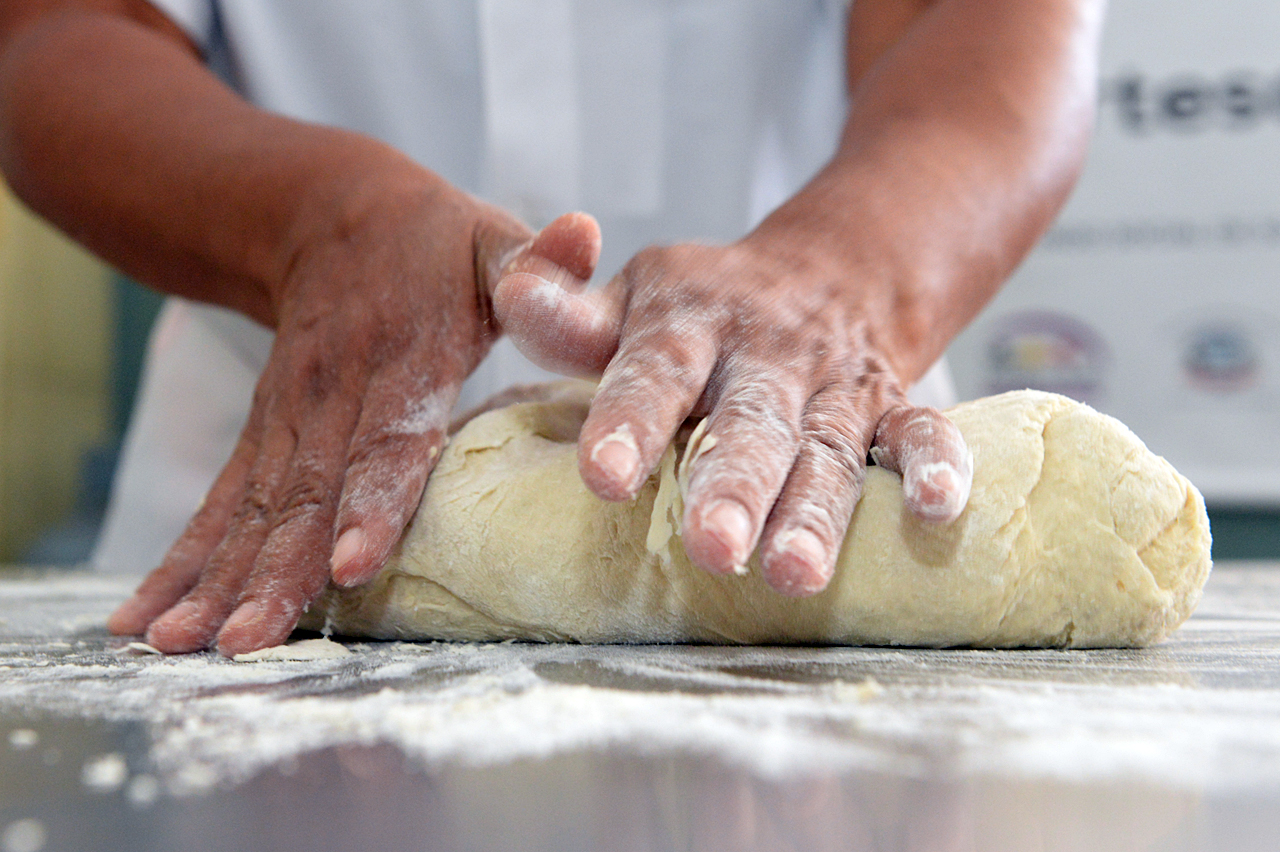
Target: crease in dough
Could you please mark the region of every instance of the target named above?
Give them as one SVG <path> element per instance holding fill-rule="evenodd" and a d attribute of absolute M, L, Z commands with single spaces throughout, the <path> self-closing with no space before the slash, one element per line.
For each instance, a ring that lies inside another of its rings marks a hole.
<path fill-rule="evenodd" d="M 1028 390 L 961 404 L 945 413 L 959 426 L 976 458 L 969 506 L 954 524 L 934 527 L 904 510 L 899 476 L 870 467 L 831 584 L 820 594 L 798 600 L 777 595 L 763 582 L 756 553 L 749 576 L 714 577 L 690 565 L 679 538 L 683 501 L 679 474 L 714 441 L 703 425 L 665 454 L 659 468 L 630 503 L 605 503 L 586 490 L 577 472 L 575 441 L 594 389 L 588 382 L 552 385 L 544 401 L 527 401 L 479 415 L 456 433 L 429 482 L 417 514 L 387 568 L 370 585 L 354 590 L 329 589 L 308 619 L 330 608 L 335 631 L 374 638 L 626 642 L 792 643 L 1002 647 L 1130 647 L 1156 643 L 1188 617 L 1211 570 L 1209 524 L 1199 492 L 1120 423 L 1066 397 Z"/>
<path fill-rule="evenodd" d="M 1028 553 L 1037 553 L 1040 548 L 1030 508 L 1044 476 L 1045 452 L 1045 436 L 1050 418 L 1046 417 L 1039 423 L 1037 452 L 1035 456 L 1035 479 L 1021 504 L 1014 509 L 1008 522 L 997 531 L 997 537 L 1016 522 L 1008 558 L 1000 567 L 997 574 L 1010 579 L 999 619 L 993 629 L 985 635 L 979 644 L 987 645 L 997 643 L 1007 622 L 1020 605 L 1027 575 L 1027 565 L 1033 561 L 1026 558 Z"/>

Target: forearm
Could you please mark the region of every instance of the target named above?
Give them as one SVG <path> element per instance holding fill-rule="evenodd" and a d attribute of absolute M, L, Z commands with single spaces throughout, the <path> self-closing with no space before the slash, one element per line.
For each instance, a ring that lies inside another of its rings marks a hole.
<path fill-rule="evenodd" d="M 358 135 L 275 117 L 244 102 L 206 71 L 194 54 L 175 39 L 117 15 L 71 10 L 45 13 L 8 28 L 0 48 L 0 165 L 13 188 L 32 208 L 125 272 L 159 289 L 237 309 L 268 325 L 274 324 L 276 294 L 297 247 L 313 236 L 304 232 L 316 207 L 334 206 L 336 193 L 358 200 L 374 172 L 421 172 L 387 147 Z"/>
<path fill-rule="evenodd" d="M 913 18 L 901 36 L 868 61 L 864 45 L 850 45 L 850 77 L 855 80 L 847 125 L 836 157 L 804 190 L 765 221 L 751 238 L 796 247 L 845 274 L 846 300 L 870 316 L 902 381 L 914 381 L 993 294 L 1051 222 L 1082 167 L 1094 111 L 1096 52 L 1104 0 L 939 0 Z"/>

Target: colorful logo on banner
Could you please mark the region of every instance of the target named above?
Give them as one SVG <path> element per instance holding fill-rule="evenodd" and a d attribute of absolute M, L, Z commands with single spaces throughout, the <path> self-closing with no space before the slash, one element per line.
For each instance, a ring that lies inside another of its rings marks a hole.
<path fill-rule="evenodd" d="M 1256 345 L 1248 331 L 1236 324 L 1219 322 L 1193 328 L 1187 333 L 1182 355 L 1182 365 L 1187 382 L 1198 389 L 1216 393 L 1234 393 L 1249 389 L 1257 383 L 1261 359 Z"/>
<path fill-rule="evenodd" d="M 988 346 L 988 392 L 994 393 L 1027 388 L 1056 392 L 1083 401 L 1096 403 L 1103 393 L 1106 369 L 1110 360 L 1109 350 L 1101 336 L 1089 325 L 1076 317 L 1047 311 L 1025 311 L 1005 317 L 995 322 Z"/>

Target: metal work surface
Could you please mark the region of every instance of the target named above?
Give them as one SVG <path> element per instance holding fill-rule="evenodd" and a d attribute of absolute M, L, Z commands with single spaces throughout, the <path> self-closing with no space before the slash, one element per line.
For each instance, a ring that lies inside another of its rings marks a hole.
<path fill-rule="evenodd" d="M 48 850 L 613 849 L 1058 850 L 1272 850 L 1280 846 L 1280 564 L 1219 565 L 1195 617 L 1161 647 L 1119 651 L 948 651 L 859 648 L 630 647 L 322 642 L 310 661 L 232 662 L 210 654 L 160 658 L 104 632 L 104 616 L 130 592 L 131 582 L 77 573 L 9 573 L 0 585 L 0 852 Z"/>

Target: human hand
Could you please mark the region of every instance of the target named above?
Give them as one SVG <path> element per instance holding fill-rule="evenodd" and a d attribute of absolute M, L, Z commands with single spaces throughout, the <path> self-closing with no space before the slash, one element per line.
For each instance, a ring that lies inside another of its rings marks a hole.
<path fill-rule="evenodd" d="M 329 579 L 346 587 L 366 582 L 380 569 L 417 506 L 427 476 L 439 454 L 460 386 L 498 334 L 490 310 L 490 295 L 503 269 L 535 257 L 589 277 L 598 254 L 598 232 L 591 230 L 584 244 L 579 217 L 563 217 L 536 237 L 515 219 L 440 182 L 400 178 L 344 198 L 331 226 L 314 229 L 294 253 L 287 278 L 274 291 L 276 342 L 256 390 L 250 418 L 232 455 L 198 512 L 160 565 L 108 622 L 113 633 L 145 634 L 148 642 L 164 652 L 191 652 L 214 644 L 228 656 L 281 643 Z"/>
<path fill-rule="evenodd" d="M 935 409 L 912 407 L 894 367 L 893 301 L 852 272 L 824 260 L 779 249 L 777 242 L 757 235 L 728 246 L 681 245 L 643 250 L 604 289 L 583 293 L 583 279 L 534 257 L 500 282 L 493 301 L 499 321 L 526 355 L 548 368 L 567 373 L 604 375 L 579 441 L 579 467 L 588 487 L 606 500 L 629 500 L 654 468 L 681 422 L 690 415 L 710 417 L 706 451 L 693 462 L 683 520 L 683 546 L 693 562 L 714 574 L 740 571 L 759 542 L 764 578 L 780 594 L 812 595 L 827 586 L 863 481 L 868 452 L 882 465 L 903 475 L 906 508 L 929 522 L 953 521 L 967 504 L 973 460 L 957 428 Z"/>

